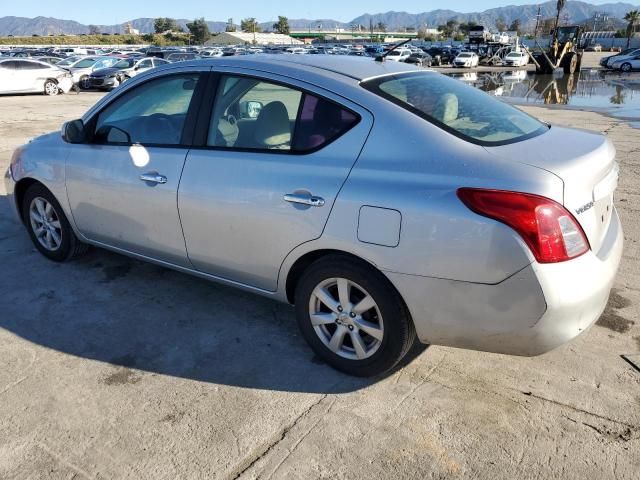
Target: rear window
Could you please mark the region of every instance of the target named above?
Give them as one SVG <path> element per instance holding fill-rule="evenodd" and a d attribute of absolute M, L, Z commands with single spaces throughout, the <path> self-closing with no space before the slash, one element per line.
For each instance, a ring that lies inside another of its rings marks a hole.
<path fill-rule="evenodd" d="M 495 146 L 518 142 L 541 134 L 549 129 L 546 125 L 517 109 L 498 100 L 483 92 L 456 80 L 434 72 L 412 72 L 396 75 L 390 75 L 370 80 L 362 84 L 364 88 L 400 106 L 447 131 L 472 143 L 487 146 Z"/>

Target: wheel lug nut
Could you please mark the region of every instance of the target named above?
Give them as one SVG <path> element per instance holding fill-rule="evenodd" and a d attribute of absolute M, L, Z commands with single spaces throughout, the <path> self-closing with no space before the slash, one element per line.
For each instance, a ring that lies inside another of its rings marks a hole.
<path fill-rule="evenodd" d="M 352 317 L 350 318 L 355 318 L 356 316 L 356 314 L 352 312 L 351 312 L 350 316 Z"/>
<path fill-rule="evenodd" d="M 340 313 L 341 312 L 343 311 L 343 308 L 340 306 L 338 306 L 337 309 Z"/>
<path fill-rule="evenodd" d="M 351 325 L 348 327 L 350 331 L 353 331 L 354 329 L 355 328 Z"/>

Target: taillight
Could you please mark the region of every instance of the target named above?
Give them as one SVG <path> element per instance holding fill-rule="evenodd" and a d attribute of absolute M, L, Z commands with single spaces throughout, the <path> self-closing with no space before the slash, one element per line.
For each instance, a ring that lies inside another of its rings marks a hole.
<path fill-rule="evenodd" d="M 580 256 L 589 251 L 590 247 L 584 232 L 571 213 L 558 203 L 548 198 L 531 194 L 507 191 L 466 188 L 461 188 L 457 192 L 459 198 L 465 205 L 477 214 L 502 222 L 515 230 L 523 239 L 529 247 L 539 263 L 554 263 L 566 261 Z"/>

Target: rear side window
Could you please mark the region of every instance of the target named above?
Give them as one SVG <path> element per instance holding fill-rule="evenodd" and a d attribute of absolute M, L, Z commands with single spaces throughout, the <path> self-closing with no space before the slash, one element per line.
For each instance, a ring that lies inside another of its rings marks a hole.
<path fill-rule="evenodd" d="M 549 130 L 546 125 L 525 113 L 457 80 L 432 72 L 413 72 L 374 79 L 361 84 L 364 88 L 402 107 L 447 131 L 470 142 L 486 146 L 494 146 L 518 142 L 541 134 Z"/>
<path fill-rule="evenodd" d="M 358 123 L 359 118 L 356 114 L 333 102 L 291 87 L 247 77 L 226 76 L 221 79 L 217 93 L 209 130 L 207 145 L 215 147 L 244 150 L 253 150 L 304 153 L 319 149 L 327 145 L 345 133 Z"/>

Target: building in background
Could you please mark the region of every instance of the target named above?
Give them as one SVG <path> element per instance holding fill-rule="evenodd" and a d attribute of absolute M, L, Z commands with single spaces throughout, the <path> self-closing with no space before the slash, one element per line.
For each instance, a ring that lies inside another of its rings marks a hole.
<path fill-rule="evenodd" d="M 295 39 L 288 35 L 273 33 L 224 32 L 215 36 L 205 44 L 209 46 L 214 45 L 245 45 L 249 44 L 258 45 L 303 45 L 302 41 Z"/>

